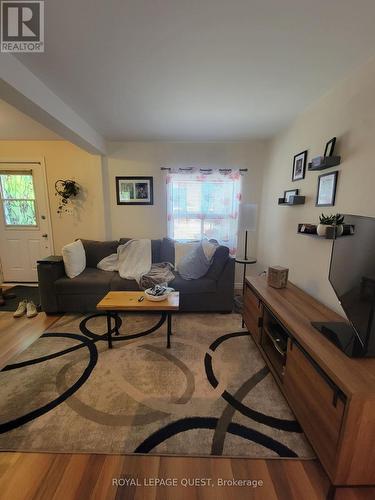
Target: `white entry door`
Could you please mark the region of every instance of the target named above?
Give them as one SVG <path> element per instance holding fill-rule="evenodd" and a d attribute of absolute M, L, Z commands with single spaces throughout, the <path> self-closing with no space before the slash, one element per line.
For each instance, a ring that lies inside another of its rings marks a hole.
<path fill-rule="evenodd" d="M 44 165 L 37 163 L 8 163 L 0 162 L 0 260 L 4 282 L 37 282 L 37 275 L 36 266 L 37 260 L 52 254 L 52 240 L 48 201 L 46 187 Z"/>

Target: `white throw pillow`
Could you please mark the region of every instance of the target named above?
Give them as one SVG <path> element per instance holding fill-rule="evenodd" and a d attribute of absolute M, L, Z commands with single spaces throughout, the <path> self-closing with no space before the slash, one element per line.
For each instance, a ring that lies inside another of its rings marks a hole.
<path fill-rule="evenodd" d="M 184 256 L 190 252 L 191 252 L 191 250 L 199 245 L 199 241 L 187 242 L 179 242 L 175 241 L 175 270 L 178 271 L 178 267 L 179 263 Z"/>
<path fill-rule="evenodd" d="M 83 272 L 86 266 L 86 256 L 84 248 L 80 239 L 74 242 L 64 246 L 62 249 L 62 255 L 66 274 L 69 278 L 73 278 L 77 276 Z"/>

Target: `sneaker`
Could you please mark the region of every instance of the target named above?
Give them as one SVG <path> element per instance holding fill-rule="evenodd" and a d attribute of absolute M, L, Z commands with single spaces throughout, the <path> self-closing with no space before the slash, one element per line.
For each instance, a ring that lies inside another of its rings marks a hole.
<path fill-rule="evenodd" d="M 36 316 L 38 314 L 37 309 L 35 305 L 32 301 L 28 301 L 27 303 L 26 310 L 26 314 L 27 318 L 31 318 Z"/>
<path fill-rule="evenodd" d="M 23 300 L 21 301 L 20 301 L 16 311 L 14 312 L 13 316 L 14 318 L 18 318 L 22 316 L 26 313 L 27 307 L 27 300 Z"/>

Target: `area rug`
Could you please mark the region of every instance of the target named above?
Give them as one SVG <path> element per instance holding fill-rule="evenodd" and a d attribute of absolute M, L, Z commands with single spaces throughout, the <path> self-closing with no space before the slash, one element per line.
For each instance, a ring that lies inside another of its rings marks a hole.
<path fill-rule="evenodd" d="M 166 324 L 155 330 L 160 323 L 158 315 L 121 315 L 120 336 L 114 337 L 114 348 L 109 350 L 105 339 L 106 319 L 101 315 L 84 316 L 70 314 L 63 317 L 46 333 L 0 373 L 0 450 L 88 453 L 142 453 L 192 455 L 239 456 L 257 458 L 290 457 L 313 458 L 314 454 L 248 332 L 241 328 L 241 317 L 236 314 L 179 314 L 173 316 L 173 332 L 171 349 L 166 349 Z"/>
<path fill-rule="evenodd" d="M 5 304 L 0 306 L 0 312 L 5 311 L 12 312 L 16 310 L 20 301 L 24 299 L 30 300 L 34 302 L 37 307 L 40 303 L 39 286 L 31 286 L 17 285 L 12 287 L 7 290 L 8 293 L 15 294 L 15 297 L 10 298 L 6 298 Z"/>

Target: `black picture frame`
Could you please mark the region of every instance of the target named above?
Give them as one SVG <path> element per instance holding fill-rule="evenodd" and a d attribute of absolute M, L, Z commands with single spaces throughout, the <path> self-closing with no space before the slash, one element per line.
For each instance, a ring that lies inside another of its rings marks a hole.
<path fill-rule="evenodd" d="M 116 191 L 117 205 L 153 205 L 153 177 L 137 176 L 116 176 Z"/>
<path fill-rule="evenodd" d="M 303 180 L 305 177 L 307 158 L 307 150 L 305 150 L 300 153 L 296 154 L 293 159 L 292 181 L 294 182 L 296 181 Z"/>
<path fill-rule="evenodd" d="M 299 192 L 299 189 L 292 189 L 284 191 L 284 200 L 287 204 L 288 201 L 287 198 L 288 194 L 290 196 L 298 196 Z"/>
<path fill-rule="evenodd" d="M 335 171 L 325 174 L 321 174 L 318 178 L 318 182 L 316 202 L 316 207 L 323 207 L 334 206 L 335 204 L 337 185 L 339 171 Z M 322 192 L 322 190 L 326 190 L 326 193 Z"/>
<path fill-rule="evenodd" d="M 329 141 L 327 142 L 325 148 L 324 153 L 324 157 L 328 157 L 333 156 L 335 146 L 336 142 L 336 137 L 334 137 Z"/>

